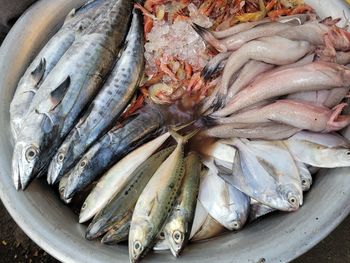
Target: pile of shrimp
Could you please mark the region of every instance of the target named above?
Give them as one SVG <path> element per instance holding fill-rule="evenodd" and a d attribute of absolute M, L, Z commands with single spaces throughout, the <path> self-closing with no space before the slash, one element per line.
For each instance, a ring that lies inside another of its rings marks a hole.
<path fill-rule="evenodd" d="M 219 78 L 215 78 L 210 81 L 204 81 L 201 75 L 202 70 L 210 59 L 217 55 L 217 50 L 208 45 L 194 29 L 193 24 L 214 31 L 221 31 L 240 23 L 257 21 L 267 17 L 274 20 L 281 16 L 297 14 L 314 11 L 301 0 L 218 0 L 177 0 L 173 1 L 165 0 L 146 0 L 143 6 L 135 5 L 144 13 L 144 28 L 146 40 L 145 49 L 146 66 L 144 79 L 141 84 L 141 89 L 143 96 L 148 96 L 157 104 L 170 104 L 181 98 L 190 97 L 193 102 L 197 103 L 209 95 L 217 84 Z"/>

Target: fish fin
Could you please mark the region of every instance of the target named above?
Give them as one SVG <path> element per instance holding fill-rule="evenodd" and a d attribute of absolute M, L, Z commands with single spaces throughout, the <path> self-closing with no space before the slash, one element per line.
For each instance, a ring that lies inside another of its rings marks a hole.
<path fill-rule="evenodd" d="M 178 131 L 182 130 L 182 129 L 187 127 L 195 123 L 197 121 L 195 120 L 193 121 L 192 121 L 183 125 L 177 126 L 169 126 L 170 129 L 174 131 Z"/>
<path fill-rule="evenodd" d="M 46 59 L 44 58 L 42 58 L 37 66 L 31 73 L 31 75 L 36 82 L 35 86 L 37 87 L 40 82 L 43 78 L 46 68 Z"/>
<path fill-rule="evenodd" d="M 184 144 L 188 142 L 187 141 L 199 132 L 199 129 L 194 130 L 188 134 L 184 136 L 181 135 L 175 131 L 171 129 L 169 129 L 169 132 L 172 136 L 177 142 L 178 143 Z"/>
<path fill-rule="evenodd" d="M 213 74 L 216 72 L 219 67 L 219 64 L 215 65 L 214 66 L 214 67 L 208 64 L 202 69 L 202 70 L 200 74 L 201 78 L 203 78 L 205 82 L 206 81 L 207 81 L 211 79 Z"/>
<path fill-rule="evenodd" d="M 88 117 L 91 113 L 95 105 L 95 104 L 93 101 L 89 106 L 87 110 L 85 111 L 83 115 L 80 119 L 77 125 L 76 126 L 76 127 L 80 127 L 87 119 Z"/>
<path fill-rule="evenodd" d="M 77 10 L 78 9 L 74 8 L 68 13 L 67 18 L 73 18 L 75 15 Z"/>
<path fill-rule="evenodd" d="M 36 108 L 35 112 L 38 114 L 40 114 L 44 115 L 44 118 L 41 123 L 41 129 L 46 133 L 47 133 L 51 132 L 54 126 L 54 123 L 51 116 L 47 113 L 45 113 L 39 112 Z"/>
<path fill-rule="evenodd" d="M 216 39 L 211 33 L 210 31 L 205 28 L 194 23 L 191 23 L 192 28 L 197 32 L 205 42 L 212 46 L 217 50 L 220 52 L 227 52 L 227 47 L 223 44 L 222 44 L 220 40 Z"/>
<path fill-rule="evenodd" d="M 71 82 L 71 79 L 69 75 L 56 89 L 52 91 L 50 95 L 53 106 L 51 109 L 52 110 L 56 108 L 61 102 L 66 94 Z"/>

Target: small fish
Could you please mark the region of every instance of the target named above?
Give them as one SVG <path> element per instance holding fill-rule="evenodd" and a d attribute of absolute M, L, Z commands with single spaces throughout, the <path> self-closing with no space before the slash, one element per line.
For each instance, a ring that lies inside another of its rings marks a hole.
<path fill-rule="evenodd" d="M 136 117 L 135 116 L 124 125 L 121 129 L 118 124 L 115 128 L 113 128 L 86 152 L 81 159 L 69 173 L 69 180 L 64 195 L 66 199 L 70 198 L 80 191 L 94 180 L 105 172 L 120 159 L 139 146 L 143 144 L 159 134 L 162 133 L 164 120 L 162 114 L 156 109 L 152 107 L 143 108 Z"/>
<path fill-rule="evenodd" d="M 60 147 L 50 164 L 47 178 L 49 183 L 54 184 L 76 163 L 83 154 L 106 130 L 111 127 L 122 113 L 133 96 L 138 87 L 139 80 L 143 72 L 144 62 L 144 52 L 142 18 L 139 10 L 134 9 L 132 23 L 126 39 L 126 45 L 106 82 L 84 115 Z"/>
<path fill-rule="evenodd" d="M 108 245 L 115 245 L 121 242 L 126 241 L 127 241 L 129 233 L 131 220 L 131 216 L 130 216 L 128 221 L 124 224 L 121 226 L 112 227 L 104 236 L 101 241 L 101 243 Z"/>
<path fill-rule="evenodd" d="M 212 159 L 203 161 L 205 166 L 209 169 L 207 174 L 201 179 L 199 195 L 198 198 L 210 215 L 217 221 L 226 228 L 230 230 L 237 230 L 242 228 L 248 218 L 250 201 L 249 197 L 231 185 L 227 183 L 221 178 L 218 176 L 219 172 Z"/>
<path fill-rule="evenodd" d="M 21 128 L 21 124 L 25 117 L 33 98 L 43 82 L 51 71 L 56 65 L 61 58 L 70 47 L 78 36 L 82 33 L 98 14 L 99 9 L 105 1 L 101 0 L 95 0 L 71 12 L 67 17 L 62 27 L 49 41 L 43 48 L 29 66 L 19 83 L 10 106 L 10 114 L 11 128 L 14 139 L 16 140 Z"/>
<path fill-rule="evenodd" d="M 287 148 L 285 148 L 281 142 L 255 141 L 250 141 L 243 139 L 234 139 L 227 142 L 238 149 L 235 158 L 232 175 L 219 174 L 222 178 L 235 187 L 252 198 L 265 205 L 284 211 L 293 211 L 297 210 L 303 201 L 301 181 L 299 173 L 294 161 Z"/>
<path fill-rule="evenodd" d="M 164 234 L 166 239 L 170 245 L 170 249 L 172 253 L 177 258 L 188 241 L 191 231 L 199 189 L 201 166 L 200 160 L 198 155 L 192 152 L 186 157 L 185 162 L 185 174 L 181 188 L 181 192 L 179 196 L 176 204 L 163 229 Z"/>
<path fill-rule="evenodd" d="M 68 180 L 68 175 L 64 175 L 66 176 L 62 177 L 59 183 L 59 187 L 58 187 L 61 200 L 62 200 L 67 204 L 71 203 L 72 199 L 65 199 L 64 197 L 64 193 Z"/>
<path fill-rule="evenodd" d="M 175 148 L 175 146 L 165 149 L 153 155 L 141 164 L 130 176 L 122 189 L 120 188 L 105 206 L 101 206 L 102 210 L 96 215 L 90 224 L 86 232 L 86 239 L 93 239 L 101 235 L 123 220 L 125 214 L 129 214 L 129 211 L 134 209 L 134 207 L 143 189 L 158 168 L 171 153 Z M 91 194 L 84 203 L 81 212 L 80 219 L 88 207 L 88 205 L 98 201 L 98 195 L 91 195 Z M 102 184 L 98 184 L 95 188 L 95 194 L 98 187 Z M 99 193 L 103 194 L 103 191 Z"/>
<path fill-rule="evenodd" d="M 308 191 L 310 188 L 312 184 L 313 178 L 312 180 L 312 176 L 309 170 L 305 164 L 299 161 L 295 161 L 297 167 L 299 171 L 302 186 L 302 190 L 304 191 Z"/>
<path fill-rule="evenodd" d="M 130 153 L 111 168 L 99 181 L 96 186 L 91 192 L 83 204 L 79 217 L 79 223 L 83 223 L 91 219 L 96 214 L 117 194 L 125 188 L 128 181 L 135 177 L 135 173 L 138 174 L 140 170 L 140 166 L 146 165 L 148 158 L 168 139 L 170 135 L 168 132 L 147 143 Z M 150 160 L 153 160 L 152 156 Z"/>
<path fill-rule="evenodd" d="M 175 203 L 181 184 L 184 174 L 184 144 L 198 131 L 194 131 L 184 137 L 183 137 L 172 131 L 171 132 L 172 136 L 176 139 L 177 145 L 175 149 L 172 153 L 162 164 L 157 170 L 142 192 L 136 204 L 131 224 L 129 236 L 129 256 L 131 262 L 138 262 L 153 246 L 155 241 Z"/>
<path fill-rule="evenodd" d="M 292 154 L 295 160 L 310 165 L 317 167 L 326 168 L 346 167 L 350 166 L 350 145 L 348 141 L 343 137 L 339 135 L 335 134 L 325 134 L 302 131 L 293 136 L 287 140 L 284 141 L 284 143 Z"/>

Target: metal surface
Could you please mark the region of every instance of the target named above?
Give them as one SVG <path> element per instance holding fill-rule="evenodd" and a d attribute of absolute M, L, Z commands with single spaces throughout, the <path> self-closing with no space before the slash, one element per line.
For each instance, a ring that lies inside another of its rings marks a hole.
<path fill-rule="evenodd" d="M 54 27 L 73 6 L 83 2 L 83 0 L 41 0 L 30 9 L 17 23 L 6 39 L 0 51 L 0 188 L 0 196 L 7 209 L 18 224 L 35 242 L 49 253 L 61 261 L 66 262 L 128 262 L 128 254 L 126 246 L 106 247 L 97 242 L 89 242 L 84 239 L 85 226 L 78 225 L 78 219 L 58 198 L 47 185 L 36 181 L 30 186 L 26 192 L 16 192 L 12 184 L 10 166 L 13 147 L 10 141 L 9 120 L 9 105 L 15 88 L 20 76 L 39 47 L 43 44 Z M 350 212 L 350 183 L 349 168 L 322 171 L 316 178 L 312 189 L 305 197 L 305 204 L 298 212 L 286 214 L 280 213 L 269 217 L 248 226 L 236 234 L 228 234 L 203 243 L 189 245 L 184 251 L 183 256 L 175 260 L 170 253 L 153 254 L 145 258 L 144 262 L 195 262 L 210 263 L 215 261 L 224 262 L 250 263 L 261 262 L 262 258 L 267 262 L 287 262 L 297 257 L 315 245 L 331 232 L 345 217 Z M 342 0 L 334 1 L 309 0 L 308 3 L 317 8 L 321 15 L 342 16 L 343 9 L 348 15 L 350 13 Z"/>

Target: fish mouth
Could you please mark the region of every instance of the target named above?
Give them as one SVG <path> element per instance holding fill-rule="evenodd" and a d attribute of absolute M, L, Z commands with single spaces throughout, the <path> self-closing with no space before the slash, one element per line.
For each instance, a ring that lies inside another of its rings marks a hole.
<path fill-rule="evenodd" d="M 47 177 L 47 180 L 48 184 L 53 185 L 57 183 L 58 183 L 59 179 L 60 172 L 62 168 L 62 164 L 59 164 L 56 160 L 56 156 L 51 162 L 49 166 Z"/>
<path fill-rule="evenodd" d="M 31 162 L 28 162 L 25 157 L 25 152 L 24 154 L 25 149 L 24 145 L 20 143 L 17 143 L 14 148 L 13 158 L 12 162 L 13 174 L 13 178 L 14 184 L 17 190 L 22 189 L 20 190 L 25 190 L 33 179 L 34 179 L 34 172 L 33 174 L 35 163 L 36 165 L 36 160 L 32 160 Z"/>
<path fill-rule="evenodd" d="M 76 172 L 72 171 L 68 173 L 68 180 L 66 185 L 65 188 L 63 195 L 64 199 L 68 200 L 69 199 L 73 198 L 73 197 L 75 193 L 76 186 L 77 186 L 79 182 L 79 177 L 74 173 Z"/>

